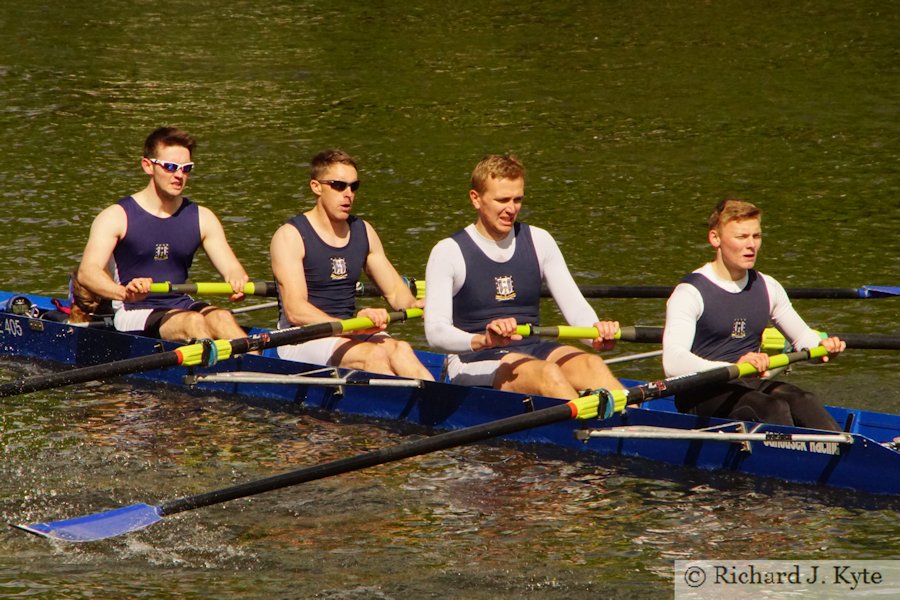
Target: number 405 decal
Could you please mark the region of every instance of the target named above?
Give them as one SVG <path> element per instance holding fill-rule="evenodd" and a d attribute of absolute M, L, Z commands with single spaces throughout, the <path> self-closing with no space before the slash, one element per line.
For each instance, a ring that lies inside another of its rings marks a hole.
<path fill-rule="evenodd" d="M 21 322 L 15 319 L 4 319 L 3 331 L 7 334 L 13 336 L 23 336 L 23 330 L 21 324 Z"/>

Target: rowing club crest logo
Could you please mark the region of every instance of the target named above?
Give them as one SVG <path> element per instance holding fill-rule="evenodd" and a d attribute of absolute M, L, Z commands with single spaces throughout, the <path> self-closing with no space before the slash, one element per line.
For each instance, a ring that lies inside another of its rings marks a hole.
<path fill-rule="evenodd" d="M 331 274 L 330 276 L 332 280 L 339 280 L 346 279 L 348 276 L 347 263 L 345 257 L 331 257 Z"/>
<path fill-rule="evenodd" d="M 512 276 L 506 275 L 508 276 L 503 276 L 495 277 L 495 284 L 496 292 L 495 299 L 499 301 L 507 301 L 515 299 L 516 295 Z"/>
<path fill-rule="evenodd" d="M 154 261 L 163 261 L 169 259 L 169 243 L 159 243 L 155 245 Z"/>
<path fill-rule="evenodd" d="M 747 333 L 747 326 L 745 318 L 739 318 L 734 320 L 732 328 L 731 337 L 733 339 L 741 339 L 746 337 Z"/>

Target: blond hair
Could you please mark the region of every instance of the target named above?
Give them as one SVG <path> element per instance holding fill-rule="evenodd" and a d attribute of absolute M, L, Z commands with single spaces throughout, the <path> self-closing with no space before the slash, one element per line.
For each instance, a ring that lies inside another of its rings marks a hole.
<path fill-rule="evenodd" d="M 505 155 L 488 155 L 481 159 L 472 172 L 471 181 L 471 188 L 480 194 L 485 192 L 489 179 L 504 179 L 515 180 L 525 177 L 525 168 L 520 159 L 515 155 L 507 154 Z"/>
<path fill-rule="evenodd" d="M 732 221 L 741 221 L 749 219 L 757 219 L 761 220 L 762 212 L 759 208 L 751 203 L 738 199 L 732 198 L 728 198 L 719 202 L 714 210 L 710 215 L 708 219 L 708 230 L 718 230 Z"/>

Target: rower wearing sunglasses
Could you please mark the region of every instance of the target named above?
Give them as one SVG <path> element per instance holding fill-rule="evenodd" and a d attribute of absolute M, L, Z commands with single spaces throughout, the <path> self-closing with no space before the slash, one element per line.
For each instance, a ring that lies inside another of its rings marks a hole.
<path fill-rule="evenodd" d="M 370 224 L 351 213 L 360 183 L 355 160 L 342 150 L 330 149 L 319 153 L 311 159 L 309 186 L 317 201 L 310 210 L 294 217 L 276 231 L 271 242 L 271 257 L 273 273 L 278 286 L 280 310 L 279 328 L 350 318 L 356 313 L 356 285 L 363 271 L 378 286 L 389 305 L 396 310 L 422 306 L 388 259 L 378 235 Z M 387 324 L 387 310 L 383 308 L 362 308 L 356 315 L 371 319 L 377 327 L 351 335 L 327 338 L 277 348 L 281 358 L 320 365 L 329 365 L 428 380 L 434 379 L 417 357 L 408 343 L 393 339 L 383 331 Z"/>
<path fill-rule="evenodd" d="M 212 211 L 182 196 L 194 166 L 191 158 L 196 140 L 187 132 L 171 127 L 160 127 L 145 139 L 141 168 L 150 179 L 145 188 L 104 209 L 94 220 L 77 274 L 77 281 L 90 293 L 112 300 L 115 311 L 114 322 L 116 329 L 172 340 L 244 337 L 245 333 L 229 311 L 196 301 L 184 294 L 148 294 L 152 282 L 185 283 L 196 251 L 202 246 L 214 266 L 236 292 L 230 298 L 234 301 L 241 299 L 248 276 L 227 242 L 222 225 Z"/>

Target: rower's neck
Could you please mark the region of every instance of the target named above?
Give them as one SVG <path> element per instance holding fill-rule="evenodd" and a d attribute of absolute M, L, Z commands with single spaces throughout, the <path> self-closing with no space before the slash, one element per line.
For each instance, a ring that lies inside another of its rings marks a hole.
<path fill-rule="evenodd" d="M 180 208 L 184 200 L 182 195 L 172 196 L 166 194 L 158 193 L 156 189 L 149 185 L 148 187 L 132 196 L 141 208 L 153 215 L 161 217 L 166 217 L 175 214 Z"/>
<path fill-rule="evenodd" d="M 716 276 L 724 280 L 736 282 L 744 280 L 747 276 L 749 270 L 741 268 L 727 266 L 721 258 L 721 252 L 714 262 L 712 262 L 712 268 Z"/>
<path fill-rule="evenodd" d="M 331 246 L 340 247 L 347 243 L 350 235 L 350 228 L 348 219 L 331 219 L 326 211 L 317 206 L 306 212 L 305 215 L 309 221 L 312 227 L 323 241 Z"/>

